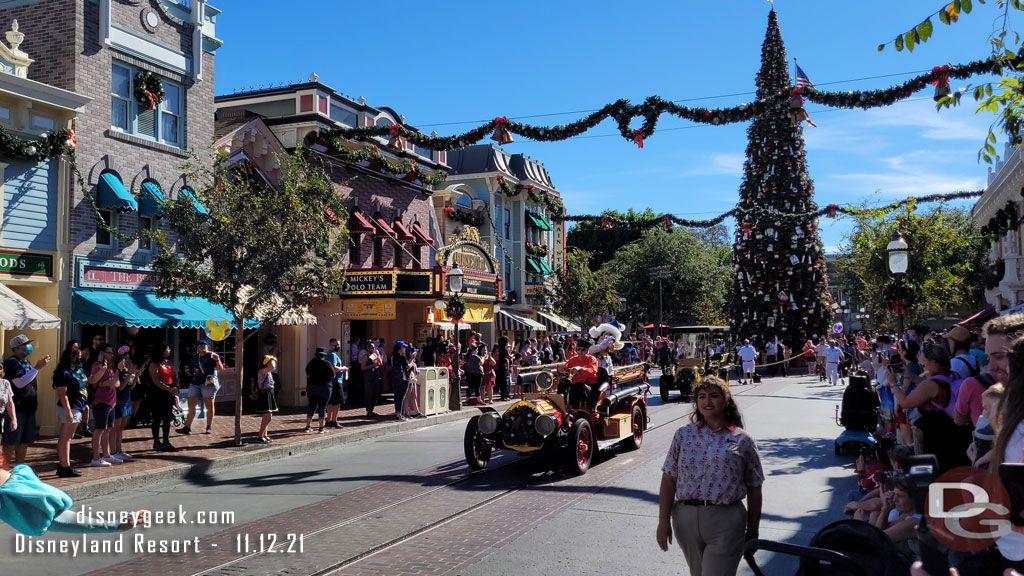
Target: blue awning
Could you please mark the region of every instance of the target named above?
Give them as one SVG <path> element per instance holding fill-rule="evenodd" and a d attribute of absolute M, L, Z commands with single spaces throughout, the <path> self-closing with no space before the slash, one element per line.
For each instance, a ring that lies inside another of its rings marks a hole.
<path fill-rule="evenodd" d="M 108 171 L 101 174 L 99 180 L 97 200 L 100 208 L 113 209 L 119 212 L 130 212 L 138 210 L 138 204 L 134 197 L 128 192 L 119 176 L 116 172 Z"/>
<path fill-rule="evenodd" d="M 142 191 L 139 203 L 139 215 L 159 217 L 163 216 L 163 209 L 164 197 L 158 183 L 148 180 L 143 182 L 141 187 Z"/>
<path fill-rule="evenodd" d="M 163 327 L 168 328 L 203 328 L 208 320 L 216 318 L 226 319 L 231 322 L 232 315 L 223 307 L 198 297 L 181 297 L 174 299 L 158 297 L 154 292 L 139 290 L 130 291 L 90 290 L 74 290 L 71 314 L 72 323 L 92 324 L 149 328 Z M 246 321 L 246 329 L 259 327 L 259 321 Z"/>
<path fill-rule="evenodd" d="M 191 200 L 197 212 L 201 214 L 209 214 L 208 210 L 201 204 L 191 191 L 184 187 L 180 189 L 179 194 Z"/>

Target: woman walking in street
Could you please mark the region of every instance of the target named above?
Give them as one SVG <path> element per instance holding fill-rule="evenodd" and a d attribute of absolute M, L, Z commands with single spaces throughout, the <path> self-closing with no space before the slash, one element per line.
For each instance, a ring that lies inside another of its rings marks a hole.
<path fill-rule="evenodd" d="M 179 389 L 176 382 L 176 375 L 172 360 L 172 351 L 170 346 L 162 344 L 153 348 L 154 354 L 159 357 L 159 362 L 150 362 L 147 372 L 152 383 L 147 398 L 150 402 L 151 412 L 151 430 L 153 441 L 153 450 L 160 451 L 176 451 L 169 441 L 169 433 L 173 417 L 173 408 L 178 402 Z M 163 440 L 159 440 L 161 431 Z"/>
<path fill-rule="evenodd" d="M 758 537 L 764 476 L 754 440 L 742 428 L 742 417 L 727 385 L 718 377 L 709 377 L 696 385 L 693 394 L 695 399 L 691 422 L 676 432 L 663 468 L 659 501 L 659 521 L 656 534 L 657 544 L 666 552 L 672 540 L 673 532 L 690 568 L 691 576 L 735 575 L 741 559 L 745 542 Z M 741 502 L 747 498 L 747 508 Z"/>
<path fill-rule="evenodd" d="M 361 370 L 363 375 L 365 408 L 367 417 L 372 417 L 376 416 L 374 410 L 376 403 L 378 392 L 379 375 L 383 362 L 374 342 L 369 340 L 364 351 L 360 353 L 361 361 Z"/>
<path fill-rule="evenodd" d="M 278 411 L 276 399 L 273 375 L 277 365 L 277 359 L 271 355 L 265 355 L 257 372 L 257 384 L 260 395 L 256 405 L 256 413 L 261 414 L 261 421 L 259 441 L 263 443 L 271 443 L 268 430 L 273 414 Z"/>
<path fill-rule="evenodd" d="M 67 345 L 55 369 L 53 385 L 57 402 L 57 419 L 60 424 L 60 433 L 57 449 L 58 461 L 57 476 L 63 478 L 81 476 L 81 472 L 70 465 L 70 442 L 81 420 L 86 403 L 87 376 L 82 366 L 81 353 L 77 340 L 70 340 Z"/>

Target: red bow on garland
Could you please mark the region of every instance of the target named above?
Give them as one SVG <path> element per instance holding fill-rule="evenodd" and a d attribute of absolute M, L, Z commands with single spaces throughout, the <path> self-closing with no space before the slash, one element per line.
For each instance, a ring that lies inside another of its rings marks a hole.
<path fill-rule="evenodd" d="M 933 67 L 932 73 L 934 74 L 934 80 L 930 84 L 934 86 L 942 84 L 948 86 L 949 82 L 948 72 L 949 74 L 949 65 L 940 66 Z"/>
<path fill-rule="evenodd" d="M 638 148 L 643 149 L 644 145 L 644 131 L 641 129 L 636 129 L 632 131 L 633 136 L 633 140 L 638 146 Z"/>
<path fill-rule="evenodd" d="M 389 126 L 390 137 L 395 137 L 400 134 L 401 124 L 392 123 Z"/>

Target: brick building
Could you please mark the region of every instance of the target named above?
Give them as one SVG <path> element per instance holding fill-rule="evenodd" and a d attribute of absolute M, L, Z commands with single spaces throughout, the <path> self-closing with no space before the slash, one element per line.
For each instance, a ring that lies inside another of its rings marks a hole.
<path fill-rule="evenodd" d="M 164 300 L 155 297 L 149 265 L 156 248 L 147 238 L 137 237 L 140 230 L 161 228 L 160 202 L 180 194 L 188 187 L 180 168 L 193 152 L 206 155 L 213 139 L 214 53 L 222 43 L 216 37 L 217 10 L 202 0 L 9 0 L 0 2 L 0 21 L 18 20 L 26 39 L 21 48 L 35 59 L 27 78 L 83 95 L 90 100 L 72 121 L 77 140 L 76 160 L 83 186 L 73 180 L 68 217 L 67 247 L 70 257 L 63 263 L 64 291 L 71 304 L 64 336 L 89 342 L 94 335 L 103 335 L 109 343 L 121 344 L 133 337 L 142 342 L 168 341 L 183 362 L 206 320 L 213 314 L 226 315 L 223 309 L 197 299 Z"/>
<path fill-rule="evenodd" d="M 346 259 L 348 281 L 342 295 L 327 302 L 314 302 L 311 307 L 317 325 L 264 327 L 260 330 L 275 333 L 285 382 L 299 382 L 298 387 L 286 387 L 279 399 L 283 404 L 304 404 L 305 373 L 302 369 L 317 347 L 325 347 L 331 337 L 340 338 L 345 362 L 353 362 L 352 345 L 370 338 L 384 338 L 388 355 L 397 340 L 422 342 L 430 333 L 446 326 L 442 319 L 434 323 L 434 303 L 445 296 L 442 287 L 446 268 L 435 264 L 439 228 L 431 200 L 433 190 L 411 174 L 395 176 L 381 171 L 374 160 L 346 161 L 335 151 L 319 144 L 313 148 L 325 166 L 349 212 L 350 249 Z M 352 99 L 324 84 L 313 73 L 307 82 L 217 96 L 217 149 L 233 159 L 249 159 L 271 182 L 276 177 L 272 153 L 296 148 L 310 133 L 337 127 L 359 127 L 405 123 L 402 116 L 390 108 L 369 106 L 363 98 Z M 403 150 L 388 150 L 386 137 L 375 142 L 384 161 L 415 160 L 419 169 L 429 172 L 446 170 L 446 153 L 429 151 L 407 143 Z M 493 272 L 489 279 L 491 294 L 500 294 L 499 281 Z M 351 150 L 362 150 L 367 144 L 350 142 L 342 145 Z M 353 400 L 360 401 L 361 386 L 351 386 Z"/>

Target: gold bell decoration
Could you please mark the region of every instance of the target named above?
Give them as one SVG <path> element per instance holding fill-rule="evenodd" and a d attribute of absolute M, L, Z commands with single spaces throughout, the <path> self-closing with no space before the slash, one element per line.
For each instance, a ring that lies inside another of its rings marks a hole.
<path fill-rule="evenodd" d="M 390 138 L 386 146 L 387 150 L 397 153 L 404 152 L 406 147 L 406 142 L 404 138 L 401 134 L 401 125 L 392 123 L 389 127 L 390 133 Z"/>
<path fill-rule="evenodd" d="M 505 145 L 514 142 L 514 140 L 508 128 L 508 123 L 509 121 L 507 117 L 498 117 L 494 119 L 495 128 L 491 138 L 491 139 L 501 145 Z"/>
<path fill-rule="evenodd" d="M 951 91 L 948 78 L 949 66 L 945 64 L 945 66 L 933 68 L 934 80 L 930 83 L 935 86 L 935 89 L 933 100 L 937 102 L 943 98 L 951 95 Z"/>

